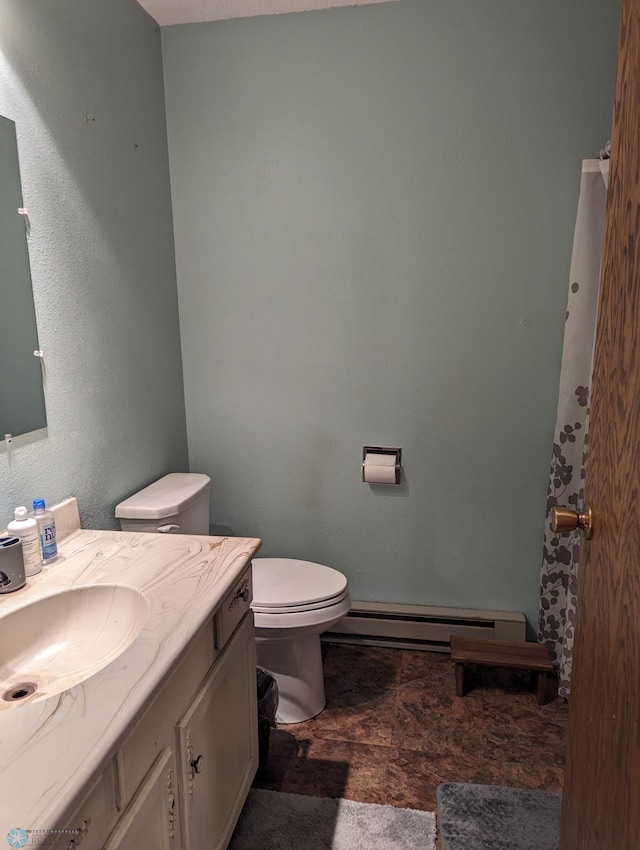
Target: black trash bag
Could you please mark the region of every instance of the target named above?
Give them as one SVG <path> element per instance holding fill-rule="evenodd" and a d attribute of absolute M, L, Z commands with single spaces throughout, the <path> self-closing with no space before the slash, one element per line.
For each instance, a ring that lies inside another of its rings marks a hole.
<path fill-rule="evenodd" d="M 270 729 L 276 727 L 276 715 L 279 701 L 277 683 L 275 677 L 268 671 L 260 667 L 256 667 L 257 687 L 258 732 L 259 754 L 259 769 L 263 769 L 266 765 L 268 757 Z"/>

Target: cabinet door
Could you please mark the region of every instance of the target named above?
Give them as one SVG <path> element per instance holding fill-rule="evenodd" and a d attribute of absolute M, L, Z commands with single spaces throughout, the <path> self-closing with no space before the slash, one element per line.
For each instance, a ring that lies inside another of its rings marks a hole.
<path fill-rule="evenodd" d="M 82 843 L 83 850 L 102 850 L 105 838 L 117 822 L 119 813 L 116 806 L 114 768 L 112 761 L 107 766 L 75 813 L 64 825 L 64 829 L 82 832 L 82 839 L 76 839 L 77 844 Z M 76 846 L 71 840 L 68 846 Z"/>
<path fill-rule="evenodd" d="M 205 680 L 193 703 L 176 729 L 182 824 L 183 850 L 218 850 L 226 847 L 245 801 L 257 767 L 257 714 L 255 652 L 253 616 L 249 613 Z"/>
<path fill-rule="evenodd" d="M 149 774 L 132 800 L 105 846 L 103 850 L 140 850 L 140 848 L 153 848 L 153 850 L 180 850 L 180 833 L 176 794 L 176 760 L 172 747 L 166 747 L 159 756 Z"/>

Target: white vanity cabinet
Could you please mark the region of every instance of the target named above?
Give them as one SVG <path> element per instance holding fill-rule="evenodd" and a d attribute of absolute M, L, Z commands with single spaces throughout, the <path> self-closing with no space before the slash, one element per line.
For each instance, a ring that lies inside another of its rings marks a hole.
<path fill-rule="evenodd" d="M 256 735 L 247 734 L 247 730 L 257 730 L 257 713 L 255 689 L 255 645 L 252 622 L 247 617 L 231 642 L 223 663 L 214 665 L 194 701 L 179 724 L 177 730 L 177 743 L 183 839 L 184 849 L 210 848 L 224 850 L 229 841 L 256 769 Z"/>
<path fill-rule="evenodd" d="M 159 690 L 65 828 L 74 829 L 86 824 L 82 850 L 225 850 L 254 777 L 258 762 L 255 642 L 251 601 L 251 573 L 249 567 L 233 586 L 204 630 L 193 639 L 185 656 Z"/>
<path fill-rule="evenodd" d="M 180 850 L 181 846 L 179 813 L 177 797 L 176 778 L 177 773 L 175 752 L 168 746 L 163 751 L 156 761 L 128 808 L 120 819 L 105 846 L 105 850 L 136 850 L 147 847 L 156 850 Z"/>

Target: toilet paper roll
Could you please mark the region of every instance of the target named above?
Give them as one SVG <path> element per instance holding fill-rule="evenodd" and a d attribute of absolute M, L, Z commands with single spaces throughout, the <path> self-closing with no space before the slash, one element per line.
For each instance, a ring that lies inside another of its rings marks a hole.
<path fill-rule="evenodd" d="M 364 470 L 364 482 L 374 484 L 396 484 L 396 454 L 366 453 L 363 466 Z"/>

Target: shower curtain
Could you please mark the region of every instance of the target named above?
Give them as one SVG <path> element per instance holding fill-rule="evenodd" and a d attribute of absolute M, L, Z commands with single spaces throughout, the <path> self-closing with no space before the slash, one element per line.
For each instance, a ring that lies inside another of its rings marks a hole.
<path fill-rule="evenodd" d="M 576 531 L 569 534 L 557 535 L 552 532 L 550 522 L 551 507 L 563 505 L 577 509 L 583 506 L 583 487 L 588 434 L 588 407 L 595 333 L 597 302 L 604 230 L 606 193 L 608 177 L 608 159 L 583 161 L 581 181 L 572 255 L 556 424 L 547 497 L 547 508 L 540 585 L 539 640 L 546 645 L 555 663 L 559 678 L 559 695 L 568 698 L 570 692 L 581 532 Z"/>

